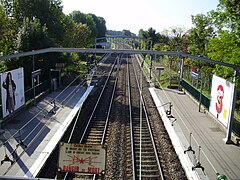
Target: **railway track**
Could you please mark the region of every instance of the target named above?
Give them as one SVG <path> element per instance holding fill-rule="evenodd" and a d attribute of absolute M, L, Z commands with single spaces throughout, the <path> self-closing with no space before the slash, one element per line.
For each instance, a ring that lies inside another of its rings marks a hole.
<path fill-rule="evenodd" d="M 138 73 L 134 64 L 134 58 L 130 56 L 130 61 L 128 61 L 128 68 L 129 76 L 128 74 L 129 99 L 130 105 L 129 109 L 130 115 L 131 133 L 132 137 L 131 146 L 132 147 L 131 152 L 128 153 L 132 155 L 132 166 L 133 170 L 132 179 L 164 179 L 163 173 L 155 143 L 148 115 L 145 104 L 143 100 L 142 91 L 142 72 Z"/>
<path fill-rule="evenodd" d="M 92 112 L 90 116 L 81 138 L 79 142 L 79 144 L 95 144 L 104 146 L 107 134 L 109 118 L 113 101 L 115 91 L 117 82 L 117 74 L 119 70 L 119 57 L 116 57 L 114 61 L 110 71 L 103 86 L 100 94 Z M 79 173 L 78 178 L 87 179 L 96 179 L 97 175 L 82 174 L 81 176 Z M 64 180 L 67 179 L 73 175 L 69 173 L 66 173 L 65 177 L 64 175 Z"/>
<path fill-rule="evenodd" d="M 187 179 L 166 131 L 148 90 L 149 86 L 144 76 L 141 76 L 141 69 L 135 56 L 119 55 L 116 57 L 109 57 L 102 65 L 98 67 L 98 71 L 105 72 L 99 81 L 97 86 L 93 93 L 88 99 L 75 123 L 72 127 L 71 133 L 67 133 L 63 141 L 74 143 L 105 145 L 107 151 L 106 162 L 106 169 L 104 179 L 177 179 Z M 98 176 L 82 174 L 79 177 L 83 179 L 98 179 Z M 61 179 L 73 179 L 73 174 L 69 173 Z"/>
<path fill-rule="evenodd" d="M 178 180 L 182 179 L 183 180 L 187 179 L 187 178 L 179 160 L 177 154 L 176 154 L 168 134 L 166 131 L 165 127 L 158 112 L 157 108 L 154 103 L 152 97 L 149 92 L 148 87 L 149 89 L 149 82 L 146 77 L 147 77 L 145 72 L 144 75 L 145 73 L 142 83 L 143 90 L 142 91 L 144 102 L 146 106 L 147 110 L 148 115 L 149 113 L 150 120 L 149 122 L 152 129 L 152 131 L 154 135 L 155 143 L 158 154 L 162 168 L 164 179 L 174 179 Z M 139 65 L 143 66 L 144 62 L 139 59 L 136 54 L 135 58 L 134 56 L 135 62 L 136 72 L 139 74 L 141 70 Z"/>

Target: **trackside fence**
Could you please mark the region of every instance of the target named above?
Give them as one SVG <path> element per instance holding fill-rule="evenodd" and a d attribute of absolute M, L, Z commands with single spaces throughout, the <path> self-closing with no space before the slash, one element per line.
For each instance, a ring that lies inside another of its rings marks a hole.
<path fill-rule="evenodd" d="M 40 95 L 50 90 L 51 88 L 51 82 L 49 78 L 48 80 L 46 80 L 43 82 L 35 86 L 35 98 L 36 97 L 42 96 Z M 26 91 L 25 92 L 25 102 L 27 103 L 33 99 L 34 97 L 34 89 L 32 88 L 31 88 Z"/>
<path fill-rule="evenodd" d="M 37 100 L 40 96 L 45 94 L 46 93 L 50 92 L 52 90 L 51 81 L 50 79 L 44 81 L 43 82 L 38 84 L 38 85 L 35 86 L 35 96 Z M 34 88 L 31 88 L 25 91 L 25 104 L 27 105 L 31 103 L 32 101 L 33 103 L 34 95 Z M 3 116 L 2 113 L 2 106 L 0 103 L 0 121 L 1 121 Z M 14 113 L 11 114 L 13 114 L 12 116 L 16 115 L 14 114 L 16 113 L 21 109 L 23 108 L 19 108 L 19 110 Z M 8 117 L 5 118 L 8 119 L 12 117 L 10 116 Z"/>
<path fill-rule="evenodd" d="M 199 102 L 200 98 L 200 91 L 187 82 L 188 81 L 182 80 L 181 82 L 181 86 L 193 97 Z M 233 126 L 232 128 L 234 129 L 232 129 L 235 134 L 239 137 L 240 137 L 240 122 L 234 118 L 233 122 Z M 201 103 L 208 111 L 209 109 L 210 103 L 210 99 L 204 95 L 202 93 L 201 98 Z"/>

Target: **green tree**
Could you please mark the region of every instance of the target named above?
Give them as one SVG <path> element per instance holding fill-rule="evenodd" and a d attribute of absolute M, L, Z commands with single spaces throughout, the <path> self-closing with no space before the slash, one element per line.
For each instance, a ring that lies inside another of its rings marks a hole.
<path fill-rule="evenodd" d="M 106 26 L 106 22 L 104 18 L 102 17 L 98 17 L 97 23 L 96 24 L 98 32 L 97 37 L 102 37 L 106 36 L 107 27 Z"/>
<path fill-rule="evenodd" d="M 197 14 L 196 16 L 192 16 L 192 22 L 194 26 L 189 32 L 189 36 L 188 36 L 190 43 L 189 50 L 191 54 L 205 56 L 207 55 L 206 48 L 206 46 L 208 42 L 208 40 L 214 36 L 214 31 L 212 26 L 212 22 L 210 16 L 207 16 L 203 14 Z"/>
<path fill-rule="evenodd" d="M 233 33 L 233 32 L 236 33 L 237 37 L 240 38 L 240 4 L 238 0 L 221 0 L 216 11 L 211 11 L 212 18 L 214 19 L 214 23 L 220 30 L 223 29 L 227 30 Z"/>
<path fill-rule="evenodd" d="M 151 49 L 154 45 L 154 44 L 157 40 L 157 37 L 156 30 L 152 28 L 149 28 L 148 31 L 145 31 L 142 29 L 139 30 L 139 34 L 140 38 L 144 39 L 141 42 L 141 48 L 147 49 Z"/>
<path fill-rule="evenodd" d="M 130 30 L 125 30 L 125 29 L 121 32 L 123 32 L 123 36 L 131 36 L 132 34 Z"/>
<path fill-rule="evenodd" d="M 74 44 L 73 39 L 74 41 L 73 36 L 74 38 L 75 28 L 76 24 L 70 16 L 64 16 L 62 23 L 65 30 L 63 43 L 62 44 L 63 47 L 75 47 Z"/>
<path fill-rule="evenodd" d="M 164 45 L 168 44 L 169 40 L 169 37 L 163 34 L 159 33 L 156 34 L 157 41 L 156 39 L 156 43 L 161 43 L 159 44 Z"/>
<path fill-rule="evenodd" d="M 8 29 L 9 24 L 8 19 L 2 6 L 1 4 L 0 7 L 0 35 L 1 33 L 0 40 L 0 56 L 4 55 L 6 51 L 6 49 L 4 48 L 6 48 Z M 1 61 L 0 64 L 0 72 L 3 72 L 6 68 L 5 64 Z"/>
<path fill-rule="evenodd" d="M 182 36 L 184 31 L 183 28 L 179 27 L 171 27 L 170 30 L 169 38 L 169 42 L 168 44 L 170 45 L 171 49 L 171 51 L 182 51 L 183 47 L 183 45 Z"/>
<path fill-rule="evenodd" d="M 73 11 L 70 15 L 75 22 L 79 24 L 85 24 L 89 27 L 91 31 L 91 36 L 90 34 L 89 39 L 91 39 L 92 44 L 93 43 L 95 38 L 97 37 L 97 33 L 96 24 L 94 21 L 92 14 L 86 14 L 82 13 L 79 11 Z"/>
<path fill-rule="evenodd" d="M 240 66 L 240 60 L 239 62 L 240 56 L 240 48 L 238 44 L 239 39 L 237 38 L 236 34 L 230 33 L 226 31 L 220 31 L 218 37 L 216 37 L 210 40 L 209 43 L 207 47 L 208 51 L 208 57 L 219 61 L 228 63 Z M 218 74 L 220 76 L 227 79 L 232 78 L 233 74 L 233 69 L 218 65 L 216 65 L 215 69 L 214 67 L 214 72 Z"/>
<path fill-rule="evenodd" d="M 15 49 L 19 52 L 29 51 L 38 49 L 42 49 L 48 47 L 54 46 L 54 43 L 51 38 L 48 37 L 47 29 L 46 27 L 42 27 L 38 19 L 33 19 L 35 20 L 31 21 L 27 18 L 23 21 L 23 25 L 19 28 L 15 43 Z M 25 81 L 28 86 L 31 82 L 31 73 L 33 69 L 32 68 L 32 57 L 21 57 L 23 58 L 13 59 L 5 61 L 6 65 L 9 69 L 13 69 L 20 66 L 23 67 L 26 75 Z M 49 74 L 49 68 L 47 68 L 51 62 L 54 66 L 55 64 L 55 59 L 57 58 L 53 58 L 52 59 L 50 63 L 47 61 L 49 59 L 47 54 L 43 54 L 41 55 L 35 56 L 35 67 L 42 69 L 42 73 L 41 78 L 42 76 L 43 80 L 47 79 Z M 55 57 L 58 55 L 56 54 L 55 53 Z"/>
<path fill-rule="evenodd" d="M 89 37 L 91 36 L 91 31 L 89 27 L 85 24 L 83 24 L 79 23 L 75 25 L 74 30 L 73 39 L 73 43 L 74 47 L 90 47 L 92 43 L 92 41 Z"/>
<path fill-rule="evenodd" d="M 6 15 L 8 16 L 6 17 L 12 17 L 13 15 L 13 6 L 14 0 L 0 0 L 0 5 L 2 5 L 4 7 Z"/>
<path fill-rule="evenodd" d="M 105 37 L 106 31 L 106 23 L 104 19 L 105 18 L 99 17 L 97 17 L 97 16 L 93 14 L 88 14 L 91 15 L 94 22 L 96 26 L 96 30 L 95 30 L 96 32 L 95 37 Z"/>
<path fill-rule="evenodd" d="M 230 0 L 221 0 L 216 11 L 211 11 L 210 14 L 215 26 L 216 32 L 216 37 L 210 40 L 208 46 L 207 45 L 208 56 L 213 59 L 232 64 L 239 65 L 240 51 L 239 45 L 240 43 L 240 4 L 238 1 Z M 214 69 L 215 73 L 224 78 L 231 78 L 233 74 L 233 70 L 229 68 L 217 65 Z"/>
<path fill-rule="evenodd" d="M 0 4 L 0 34 L 1 32 L 0 40 L 0 53 L 1 51 L 2 55 L 6 55 L 12 53 L 14 53 L 14 44 L 16 31 L 15 30 L 15 23 L 14 19 L 10 18 L 7 17 L 7 15 L 6 10 L 5 12 L 3 8 Z"/>
<path fill-rule="evenodd" d="M 52 42 L 51 38 L 48 37 L 47 28 L 46 26 L 41 26 L 41 25 L 38 19 L 33 19 L 32 21 L 27 18 L 26 17 L 23 21 L 23 25 L 19 28 L 16 40 L 16 47 L 17 51 L 21 52 L 25 51 L 29 51 L 38 49 L 42 49 L 48 47 L 54 46 L 54 42 Z"/>
<path fill-rule="evenodd" d="M 16 20 L 16 26 L 19 27 L 23 25 L 24 21 L 24 19 L 28 18 L 31 22 L 35 19 L 39 19 L 41 26 L 46 26 L 49 36 L 55 41 L 56 45 L 60 46 L 63 43 L 65 31 L 64 27 L 62 23 L 65 15 L 62 13 L 61 0 L 40 0 L 42 1 L 36 0 L 15 0 L 14 3 L 14 13 L 13 15 Z"/>
<path fill-rule="evenodd" d="M 7 40 L 5 37 L 6 33 L 7 35 L 8 27 L 8 23 L 9 25 L 8 19 L 2 6 L 0 4 L 0 35 L 1 33 L 0 40 L 0 52 L 3 53 L 5 44 Z"/>
<path fill-rule="evenodd" d="M 139 37 L 141 38 L 140 47 L 142 49 L 147 49 L 147 45 L 146 40 L 148 38 L 148 34 L 147 31 L 142 30 L 144 29 L 140 29 L 139 32 Z"/>

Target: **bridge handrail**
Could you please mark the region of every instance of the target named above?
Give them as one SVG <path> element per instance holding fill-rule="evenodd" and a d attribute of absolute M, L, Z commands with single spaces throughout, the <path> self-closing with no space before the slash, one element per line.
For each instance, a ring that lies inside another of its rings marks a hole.
<path fill-rule="evenodd" d="M 240 66 L 235 65 L 228 63 L 223 62 L 210 59 L 209 59 L 205 57 L 197 56 L 189 54 L 184 53 L 181 51 L 163 51 L 143 50 L 139 50 L 119 49 L 106 49 L 86 48 L 60 48 L 53 47 L 49 48 L 24 52 L 14 54 L 0 57 L 0 61 L 13 58 L 28 56 L 52 52 L 71 52 L 90 53 L 108 53 L 127 54 L 146 54 L 157 55 L 161 55 L 178 56 L 184 58 L 190 58 L 201 61 L 213 64 L 217 64 L 228 67 L 232 68 L 238 71 L 240 70 Z"/>

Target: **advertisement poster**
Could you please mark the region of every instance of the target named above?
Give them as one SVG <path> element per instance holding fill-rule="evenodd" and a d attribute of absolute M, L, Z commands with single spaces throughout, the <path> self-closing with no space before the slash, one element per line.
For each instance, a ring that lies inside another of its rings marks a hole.
<path fill-rule="evenodd" d="M 217 76 L 213 75 L 212 83 L 211 96 L 211 100 L 209 110 L 221 123 L 227 127 L 229 121 L 231 110 L 233 98 L 233 91 L 234 85 L 224 79 Z"/>
<path fill-rule="evenodd" d="M 2 104 L 2 108 L 3 118 L 7 116 L 15 111 L 20 107 L 25 104 L 24 87 L 24 75 L 23 68 L 19 68 L 14 70 L 2 73 L 1 74 L 1 92 Z"/>

